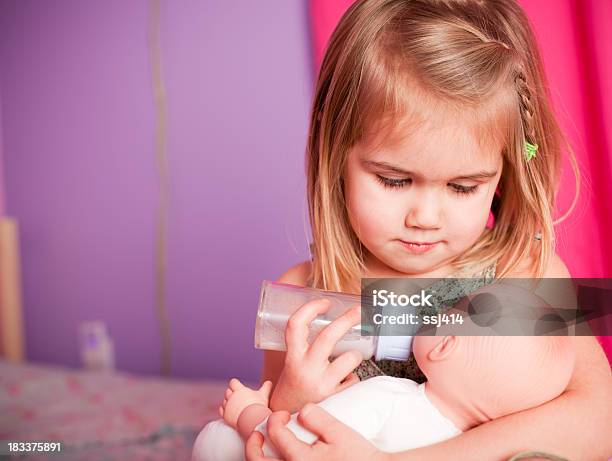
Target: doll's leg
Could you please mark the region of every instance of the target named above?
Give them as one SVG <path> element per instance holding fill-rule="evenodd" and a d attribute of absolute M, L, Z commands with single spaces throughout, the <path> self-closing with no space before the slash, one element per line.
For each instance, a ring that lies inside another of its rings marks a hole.
<path fill-rule="evenodd" d="M 355 430 L 369 440 L 378 434 L 390 410 L 394 393 L 403 390 L 398 385 L 399 380 L 385 376 L 370 379 L 356 384 L 339 393 L 333 395 L 318 404 L 332 415 Z M 244 461 L 244 444 L 238 432 L 221 420 L 217 420 L 208 424 L 198 436 L 194 445 L 192 461 Z M 316 441 L 317 437 L 298 423 L 297 414 L 292 414 L 287 426 L 301 441 L 311 444 Z M 266 456 L 279 457 L 267 435 L 267 418 L 254 429 L 264 434 L 264 442 L 263 451 Z"/>
<path fill-rule="evenodd" d="M 244 461 L 244 453 L 245 447 L 244 442 L 237 431 L 229 425 L 222 418 L 208 423 L 198 435 L 194 444 L 191 461 Z M 293 414 L 290 421 L 286 426 L 301 440 L 308 443 L 312 443 L 316 440 L 316 436 L 301 426 L 296 420 L 297 414 Z M 267 418 L 254 429 L 264 434 L 264 440 L 263 451 L 266 456 L 280 457 L 268 439 L 266 428 L 267 422 Z"/>
<path fill-rule="evenodd" d="M 244 452 L 245 448 L 244 443 L 237 431 L 226 423 L 223 419 L 218 419 L 207 424 L 197 437 L 192 452 L 192 461 L 244 461 Z"/>

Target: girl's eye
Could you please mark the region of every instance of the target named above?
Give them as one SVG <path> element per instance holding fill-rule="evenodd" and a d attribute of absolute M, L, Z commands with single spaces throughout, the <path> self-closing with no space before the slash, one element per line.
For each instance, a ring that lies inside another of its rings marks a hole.
<path fill-rule="evenodd" d="M 410 178 L 404 179 L 387 178 L 379 175 L 376 175 L 377 180 L 386 187 L 391 188 L 399 188 L 403 187 L 408 184 L 412 181 Z M 451 183 L 450 185 L 453 191 L 460 195 L 467 195 L 476 192 L 478 185 L 470 186 L 465 186 Z"/>
<path fill-rule="evenodd" d="M 471 186 L 465 186 L 457 184 L 450 184 L 453 189 L 457 194 L 464 195 L 470 194 L 476 192 L 476 190 L 478 186 L 477 185 Z"/>
<path fill-rule="evenodd" d="M 376 175 L 377 180 L 381 183 L 386 187 L 393 188 L 400 188 L 404 186 L 409 183 L 412 179 L 400 179 L 388 178 L 378 175 Z"/>

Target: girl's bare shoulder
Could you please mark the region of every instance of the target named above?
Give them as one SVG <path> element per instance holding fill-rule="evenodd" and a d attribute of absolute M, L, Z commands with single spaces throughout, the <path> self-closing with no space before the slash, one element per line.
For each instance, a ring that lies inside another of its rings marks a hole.
<path fill-rule="evenodd" d="M 563 260 L 555 253 L 549 262 L 544 274 L 543 278 L 571 278 L 571 274 L 569 270 Z"/>
<path fill-rule="evenodd" d="M 571 274 L 568 269 L 565 263 L 557 253 L 554 253 L 550 259 L 543 274 L 543 278 L 571 278 Z M 518 278 L 531 277 L 529 270 L 534 260 L 530 257 L 524 259 L 517 268 L 516 268 L 507 276 L 511 278 Z M 498 263 L 498 267 L 503 267 L 504 261 L 503 259 Z"/>
<path fill-rule="evenodd" d="M 575 302 L 575 291 L 572 282 L 568 280 L 563 283 L 552 281 L 545 281 L 544 279 L 570 279 L 571 275 L 566 265 L 560 257 L 555 253 L 550 260 L 544 271 L 543 277 L 534 292 L 543 300 L 552 306 L 565 306 Z M 532 260 L 525 260 L 514 270 L 506 277 L 511 278 L 531 278 L 534 276 L 529 272 Z"/>
<path fill-rule="evenodd" d="M 278 282 L 302 286 L 307 286 L 309 277 L 311 272 L 311 261 L 305 261 L 295 265 L 290 268 L 284 273 L 279 277 Z"/>

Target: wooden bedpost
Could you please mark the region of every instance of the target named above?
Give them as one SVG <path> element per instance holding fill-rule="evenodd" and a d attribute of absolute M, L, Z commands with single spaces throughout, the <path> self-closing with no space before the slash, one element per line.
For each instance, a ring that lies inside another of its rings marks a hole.
<path fill-rule="evenodd" d="M 21 299 L 21 284 L 18 227 L 15 219 L 0 217 L 0 348 L 0 354 L 6 359 L 13 362 L 22 362 L 24 358 L 24 340 L 23 319 Z"/>

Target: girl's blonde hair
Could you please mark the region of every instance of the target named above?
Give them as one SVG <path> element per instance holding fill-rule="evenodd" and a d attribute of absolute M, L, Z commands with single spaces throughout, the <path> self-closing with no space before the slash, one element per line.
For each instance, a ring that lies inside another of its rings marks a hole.
<path fill-rule="evenodd" d="M 495 227 L 485 230 L 473 246 L 455 259 L 454 266 L 460 270 L 475 263 L 490 264 L 503 256 L 509 261 L 496 276 L 504 277 L 531 255 L 533 263 L 529 269 L 535 278 L 541 276 L 555 249 L 553 211 L 560 174 L 561 146 L 567 145 L 579 190 L 580 176 L 575 157 L 555 118 L 549 98 L 544 70 L 536 42 L 526 15 L 514 0 L 362 0 L 352 5 L 342 18 L 332 35 L 320 69 L 312 109 L 307 150 L 307 189 L 310 219 L 313 232 L 311 286 L 333 291 L 358 291 L 360 278 L 365 269 L 361 244 L 349 222 L 344 195 L 343 175 L 349 150 L 378 122 L 385 120 L 390 128 L 411 112 L 411 101 L 424 98 L 444 105 L 445 110 L 471 118 L 487 137 L 502 142 L 503 173 L 499 183 L 500 195 L 493 200 Z M 524 153 L 524 140 L 539 146 L 536 157 L 527 162 Z M 567 214 L 575 206 L 577 194 Z M 533 238 L 540 232 L 541 240 Z"/>

